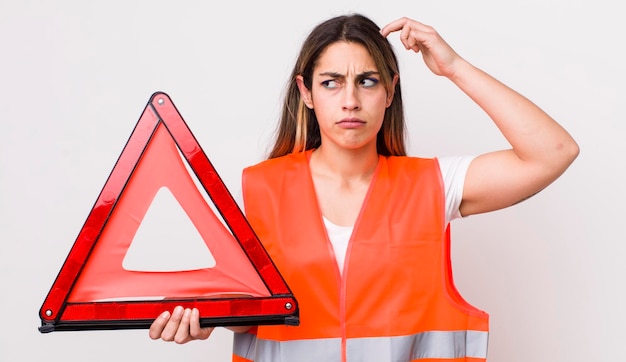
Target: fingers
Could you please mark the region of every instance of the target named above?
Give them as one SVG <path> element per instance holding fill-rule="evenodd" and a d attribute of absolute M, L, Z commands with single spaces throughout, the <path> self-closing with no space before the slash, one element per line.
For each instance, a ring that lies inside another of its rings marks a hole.
<path fill-rule="evenodd" d="M 178 344 L 182 344 L 187 342 L 191 340 L 190 331 L 190 326 L 191 310 L 187 308 L 188 309 L 184 309 L 180 318 L 180 321 L 177 323 L 174 337 L 174 341 Z M 180 307 L 175 307 L 178 308 Z"/>
<path fill-rule="evenodd" d="M 402 29 L 406 23 L 409 19 L 405 17 L 403 17 L 392 22 L 383 27 L 380 32 L 385 37 L 386 37 L 391 33 Z"/>
<path fill-rule="evenodd" d="M 163 330 L 168 322 L 170 317 L 170 315 L 169 311 L 165 311 L 157 318 L 154 321 L 151 325 L 149 331 L 149 335 L 151 339 L 155 340 L 161 338 L 161 337 Z"/>
<path fill-rule="evenodd" d="M 429 26 L 422 23 L 406 17 L 403 17 L 388 24 L 384 27 L 380 31 L 383 36 L 387 37 L 391 33 L 398 31 L 401 31 L 400 36 L 401 39 L 405 39 L 409 37 L 411 30 L 420 31 L 432 31 L 432 27 Z"/>
<path fill-rule="evenodd" d="M 189 334 L 185 335 L 185 332 L 179 332 L 179 330 L 184 331 L 183 321 L 185 312 L 184 308 L 181 306 L 177 306 L 172 313 L 166 312 L 162 313 L 152 324 L 149 333 L 150 337 L 154 339 L 161 339 L 169 342 L 174 341 L 177 343 L 182 343 L 186 342 L 185 339 L 188 339 Z M 188 318 L 187 320 L 187 331 L 188 329 Z"/>
<path fill-rule="evenodd" d="M 386 37 L 391 33 L 399 31 L 400 40 L 407 50 L 411 49 L 416 52 L 420 51 L 424 43 L 428 41 L 430 36 L 435 33 L 433 28 L 417 21 L 404 17 L 403 17 L 388 24 L 380 30 L 381 34 Z"/>
<path fill-rule="evenodd" d="M 180 306 L 177 306 L 171 314 L 167 320 L 162 326 L 160 330 L 160 334 L 156 337 L 166 341 L 174 341 L 176 335 L 184 313 L 184 309 Z M 157 319 L 157 321 L 153 322 L 153 325 L 163 317 L 170 313 L 166 312 L 161 315 L 161 317 Z M 158 333 L 158 330 L 155 326 L 155 329 Z M 152 328 L 150 330 L 152 333 Z"/>
<path fill-rule="evenodd" d="M 381 29 L 381 35 L 386 37 L 393 32 L 399 32 L 400 40 L 405 48 L 421 54 L 424 61 L 427 66 L 434 74 L 448 77 L 452 77 L 456 72 L 458 64 L 463 64 L 462 59 L 439 34 L 433 27 L 411 19 L 404 17 L 390 23 Z"/>
<path fill-rule="evenodd" d="M 200 321 L 199 312 L 197 308 L 193 308 L 191 311 L 189 332 L 190 331 L 191 338 L 203 340 L 208 338 L 211 334 L 214 328 L 206 327 L 208 328 L 200 328 Z"/>
<path fill-rule="evenodd" d="M 149 335 L 152 340 L 161 339 L 165 341 L 173 341 L 178 344 L 183 344 L 195 339 L 199 339 L 203 340 L 208 338 L 211 334 L 214 328 L 202 328 L 200 325 L 200 315 L 197 308 L 189 309 L 185 309 L 181 306 L 177 306 L 171 314 L 167 311 L 162 313 L 151 325 L 149 331 Z"/>

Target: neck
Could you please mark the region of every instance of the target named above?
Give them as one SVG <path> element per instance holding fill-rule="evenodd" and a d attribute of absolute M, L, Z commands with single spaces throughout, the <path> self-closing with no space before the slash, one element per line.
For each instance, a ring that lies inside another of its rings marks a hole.
<path fill-rule="evenodd" d="M 366 147 L 354 150 L 338 149 L 331 150 L 330 147 L 325 147 L 321 146 L 312 153 L 311 160 L 311 166 L 316 172 L 339 178 L 343 180 L 358 180 L 369 179 L 372 175 L 377 165 L 379 156 L 374 145 L 371 147 Z"/>

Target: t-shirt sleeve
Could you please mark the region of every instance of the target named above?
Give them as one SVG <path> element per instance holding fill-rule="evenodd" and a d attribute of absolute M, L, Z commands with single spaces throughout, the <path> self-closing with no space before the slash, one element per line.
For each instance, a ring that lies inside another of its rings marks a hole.
<path fill-rule="evenodd" d="M 466 155 L 462 156 L 448 156 L 438 158 L 441 173 L 445 189 L 446 215 L 446 221 L 449 222 L 455 219 L 462 217 L 459 210 L 460 205 L 462 201 L 464 183 L 468 168 L 475 156 Z"/>

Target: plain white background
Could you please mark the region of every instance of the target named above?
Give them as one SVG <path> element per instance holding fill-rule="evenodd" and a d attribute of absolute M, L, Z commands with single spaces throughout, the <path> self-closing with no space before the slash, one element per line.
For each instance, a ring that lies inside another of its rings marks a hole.
<path fill-rule="evenodd" d="M 169 94 L 229 188 L 238 189 L 241 169 L 264 158 L 277 119 L 283 88 L 303 39 L 315 24 L 332 16 L 355 11 L 369 16 L 381 26 L 404 15 L 434 26 L 462 56 L 535 101 L 569 130 L 582 147 L 580 157 L 560 179 L 537 196 L 511 209 L 456 221 L 453 225 L 453 259 L 456 284 L 467 300 L 491 314 L 490 362 L 615 361 L 623 359 L 626 320 L 624 290 L 626 270 L 623 219 L 626 143 L 623 36 L 626 32 L 619 2 L 606 0 L 448 1 L 224 1 L 111 1 L 107 2 L 0 0 L 0 306 L 1 310 L 0 361 L 229 361 L 231 346 L 230 333 L 219 329 L 211 339 L 182 346 L 148 339 L 147 330 L 38 333 L 38 311 L 84 221 L 152 92 L 160 90 Z M 447 80 L 430 74 L 418 55 L 405 52 L 394 34 L 391 38 L 400 60 L 412 155 L 426 156 L 482 153 L 507 146 L 487 117 Z"/>

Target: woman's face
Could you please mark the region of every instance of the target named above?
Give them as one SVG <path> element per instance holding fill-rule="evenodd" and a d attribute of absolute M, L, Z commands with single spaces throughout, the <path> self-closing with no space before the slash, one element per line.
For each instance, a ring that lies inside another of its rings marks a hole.
<path fill-rule="evenodd" d="M 386 108 L 391 102 L 394 94 L 388 94 L 385 87 L 381 82 L 379 73 L 374 61 L 365 47 L 360 44 L 342 41 L 334 43 L 327 47 L 318 60 L 317 65 L 313 70 L 311 90 L 306 89 L 303 84 L 302 78 L 297 79 L 301 93 L 306 105 L 314 110 L 318 121 L 322 140 L 321 147 L 328 146 L 337 147 L 345 149 L 358 149 L 366 147 L 372 147 L 376 150 L 376 136 L 382 125 Z"/>

